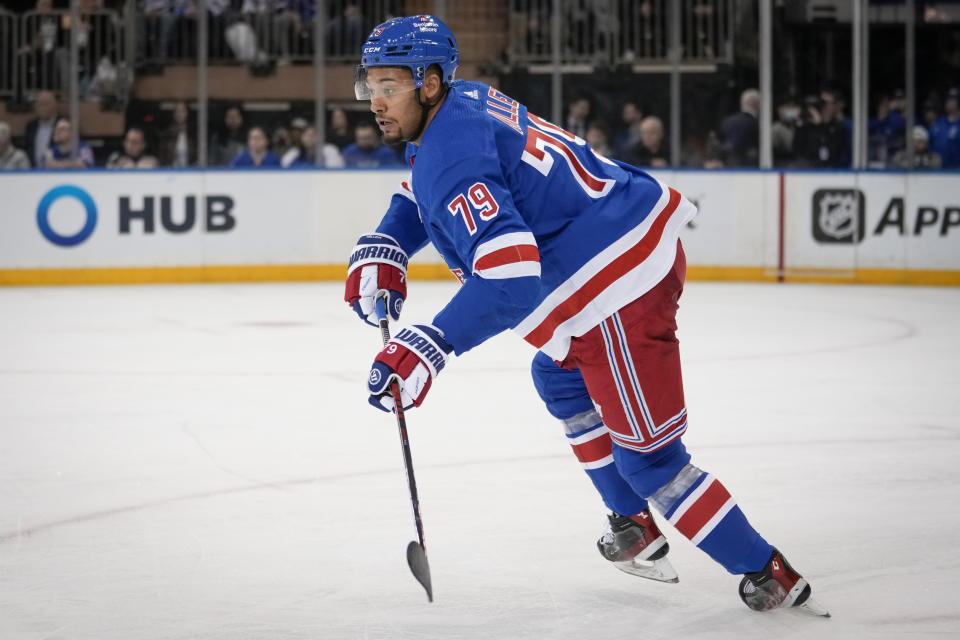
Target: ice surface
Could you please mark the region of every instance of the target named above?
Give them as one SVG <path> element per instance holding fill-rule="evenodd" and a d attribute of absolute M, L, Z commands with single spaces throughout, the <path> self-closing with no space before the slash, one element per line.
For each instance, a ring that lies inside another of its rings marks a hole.
<path fill-rule="evenodd" d="M 868 638 L 958 637 L 960 624 L 960 293 L 957 289 L 688 283 L 679 317 L 690 426 L 686 441 L 696 463 L 723 479 L 755 526 L 808 577 L 833 619 L 816 619 L 796 612 L 754 613 L 742 606 L 732 577 L 664 523 L 680 584 L 658 584 L 625 575 L 601 559 L 594 546 L 604 521 L 602 504 L 571 454 L 558 425 L 540 405 L 527 374 L 533 350 L 512 334 L 501 336 L 449 364 L 423 407 L 407 414 L 436 599 L 431 605 L 405 565 L 404 548 L 415 536 L 394 419 L 367 406 L 362 382 L 381 336 L 346 310 L 339 283 L 0 289 L 0 640 L 144 639 L 277 640 L 315 639 Z M 414 282 L 404 319 L 426 321 L 454 291 L 455 284 Z"/>

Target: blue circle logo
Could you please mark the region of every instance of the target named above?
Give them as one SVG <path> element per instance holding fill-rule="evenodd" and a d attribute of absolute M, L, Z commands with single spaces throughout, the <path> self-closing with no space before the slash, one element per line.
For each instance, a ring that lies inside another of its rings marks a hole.
<path fill-rule="evenodd" d="M 88 192 L 76 186 L 70 185 L 63 185 L 54 188 L 47 192 L 39 203 L 37 211 L 37 223 L 40 231 L 47 240 L 56 245 L 66 247 L 78 245 L 87 239 L 94 231 L 97 221 L 97 209 L 94 201 Z M 54 231 L 49 222 L 49 211 L 54 202 L 65 197 L 75 198 L 85 207 L 86 219 L 83 229 L 71 236 L 65 236 Z"/>

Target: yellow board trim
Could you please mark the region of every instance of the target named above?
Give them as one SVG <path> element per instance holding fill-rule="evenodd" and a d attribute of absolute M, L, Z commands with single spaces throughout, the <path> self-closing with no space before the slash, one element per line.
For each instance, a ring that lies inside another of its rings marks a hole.
<path fill-rule="evenodd" d="M 230 266 L 82 268 L 74 269 L 28 269 L 0 270 L 0 286 L 148 284 L 237 282 L 343 281 L 346 275 L 346 265 L 234 265 Z M 814 268 L 804 269 L 790 268 L 782 275 L 785 282 L 808 283 L 838 283 L 916 285 L 939 286 L 960 286 L 960 271 L 873 269 L 837 270 Z M 777 282 L 779 273 L 775 270 L 763 267 L 723 266 L 691 266 L 687 267 L 687 279 L 693 281 L 732 281 Z M 408 275 L 411 280 L 452 280 L 453 276 L 444 264 L 415 264 L 410 266 Z"/>

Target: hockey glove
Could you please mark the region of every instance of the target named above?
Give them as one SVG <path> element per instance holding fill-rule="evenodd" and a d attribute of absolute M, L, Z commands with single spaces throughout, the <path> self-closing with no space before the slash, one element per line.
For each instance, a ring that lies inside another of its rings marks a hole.
<path fill-rule="evenodd" d="M 387 312 L 393 320 L 398 320 L 406 294 L 406 273 L 408 257 L 398 243 L 388 236 L 376 233 L 362 236 L 351 253 L 349 263 L 345 294 L 345 300 L 364 321 L 373 326 L 378 326 L 375 308 L 375 302 L 378 292 L 387 291 Z"/>
<path fill-rule="evenodd" d="M 421 405 L 431 385 L 432 381 L 444 367 L 453 349 L 437 328 L 430 325 L 414 325 L 401 328 L 377 356 L 372 366 L 368 380 L 369 402 L 374 406 L 388 412 L 394 410 L 394 402 L 391 393 L 391 380 L 398 380 L 403 409 Z"/>

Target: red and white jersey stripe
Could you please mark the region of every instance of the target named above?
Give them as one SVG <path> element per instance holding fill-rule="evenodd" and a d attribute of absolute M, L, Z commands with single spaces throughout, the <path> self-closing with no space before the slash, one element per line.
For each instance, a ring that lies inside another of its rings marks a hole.
<path fill-rule="evenodd" d="M 653 210 L 643 221 L 597 254 L 565 281 L 548 294 L 538 307 L 513 329 L 527 341 L 557 361 L 563 360 L 568 351 L 571 337 L 582 335 L 611 315 L 656 285 L 670 270 L 675 260 L 677 239 L 681 228 L 695 216 L 696 208 L 675 190 L 660 184 L 662 194 Z"/>
<path fill-rule="evenodd" d="M 540 277 L 541 271 L 537 241 L 531 232 L 514 232 L 500 235 L 478 245 L 475 251 L 472 272 L 481 277 L 489 279 L 501 279 L 528 276 Z"/>
<path fill-rule="evenodd" d="M 687 428 L 686 409 L 682 408 L 679 412 L 658 424 L 648 403 L 640 379 L 640 373 L 637 369 L 627 341 L 626 332 L 618 312 L 603 321 L 600 326 L 610 369 L 611 379 L 616 390 L 625 419 L 621 428 L 614 427 L 612 437 L 619 445 L 643 453 L 648 453 L 664 446 L 683 434 Z M 662 389 L 654 387 L 654 397 L 663 400 L 669 397 Z M 617 421 L 609 424 L 621 424 Z M 626 428 L 630 431 L 620 431 Z"/>

